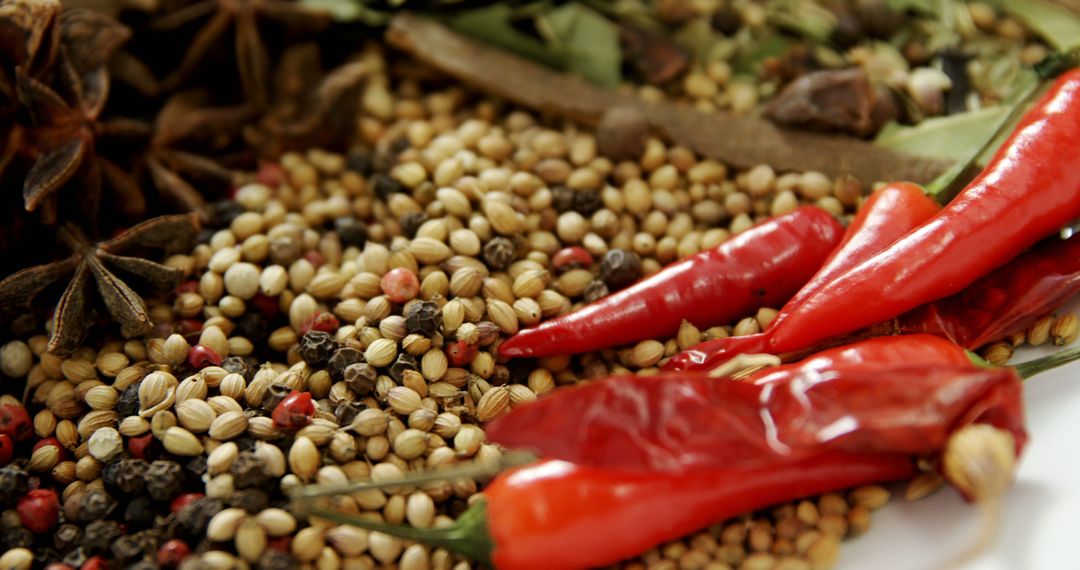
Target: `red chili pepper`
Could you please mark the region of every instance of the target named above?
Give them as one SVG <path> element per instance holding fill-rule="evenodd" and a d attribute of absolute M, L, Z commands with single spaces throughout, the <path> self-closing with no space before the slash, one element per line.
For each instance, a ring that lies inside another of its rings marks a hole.
<path fill-rule="evenodd" d="M 1080 292 L 1080 238 L 1075 237 L 1067 240 L 1052 238 L 977 281 L 960 293 L 925 305 L 899 317 L 896 327 L 900 332 L 926 332 L 943 336 L 962 346 L 973 349 L 1004 338 L 1016 332 L 1025 330 L 1041 317 L 1063 305 Z"/>
<path fill-rule="evenodd" d="M 791 300 L 786 303 L 765 332 L 753 335 L 716 339 L 699 344 L 672 357 L 662 368 L 666 370 L 708 370 L 720 365 L 738 354 L 751 353 L 774 353 L 769 341 L 793 310 L 809 297 L 825 288 L 833 279 L 892 244 L 906 233 L 927 220 L 941 208 L 919 186 L 909 183 L 893 183 L 873 193 L 860 209 L 846 231 L 842 242 L 821 268 Z"/>
<path fill-rule="evenodd" d="M 785 302 L 817 270 L 842 237 L 842 228 L 829 214 L 815 207 L 803 207 L 793 212 L 770 220 L 736 236 L 716 248 L 688 257 L 629 287 L 568 315 L 547 322 L 509 338 L 500 345 L 500 355 L 508 357 L 534 357 L 584 352 L 675 333 L 684 318 L 699 326 L 713 326 L 746 315 L 760 307 Z"/>
<path fill-rule="evenodd" d="M 544 456 L 602 468 L 681 472 L 689 469 L 750 467 L 800 459 L 829 451 L 860 453 L 902 453 L 930 457 L 940 453 L 952 433 L 964 426 L 982 422 L 1012 433 L 1018 455 L 1025 441 L 1020 377 L 1013 368 L 948 367 L 937 364 L 887 368 L 850 363 L 825 369 L 787 368 L 756 377 L 752 383 L 719 380 L 700 374 L 620 376 L 561 391 L 516 409 L 485 427 L 489 440 L 507 447 L 536 450 Z"/>
<path fill-rule="evenodd" d="M 559 461 L 545 461 L 505 472 L 484 490 L 485 500 L 462 515 L 452 526 L 438 530 L 391 526 L 319 509 L 318 516 L 449 549 L 502 570 L 549 569 L 573 570 L 608 565 L 726 518 L 794 499 L 870 483 L 904 480 L 917 473 L 911 457 L 900 454 L 863 454 L 826 453 L 781 468 L 736 469 L 722 468 L 658 476 L 654 474 L 582 467 Z"/>
<path fill-rule="evenodd" d="M 983 172 L 941 212 L 887 248 L 832 281 L 827 288 L 810 297 L 790 314 L 770 340 L 775 351 L 784 352 L 893 318 L 920 305 L 958 292 L 1080 215 L 1080 140 L 1080 68 L 1064 73 L 1023 119 Z"/>

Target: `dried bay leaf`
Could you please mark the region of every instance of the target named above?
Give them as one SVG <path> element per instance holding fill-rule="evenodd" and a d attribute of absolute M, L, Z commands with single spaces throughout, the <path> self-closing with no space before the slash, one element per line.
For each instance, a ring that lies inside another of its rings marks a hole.
<path fill-rule="evenodd" d="M 948 160 L 903 154 L 853 138 L 782 129 L 763 119 L 734 116 L 721 112 L 703 113 L 689 107 L 668 102 L 650 103 L 633 94 L 597 88 L 572 75 L 558 73 L 505 52 L 490 49 L 435 22 L 414 15 L 402 14 L 394 18 L 386 35 L 389 43 L 437 69 L 470 85 L 528 108 L 554 114 L 590 125 L 596 125 L 608 109 L 629 105 L 645 116 L 656 133 L 707 157 L 722 161 L 737 168 L 749 168 L 765 162 L 782 171 L 816 170 L 831 176 L 849 174 L 867 182 L 905 180 L 927 183 L 950 166 Z"/>

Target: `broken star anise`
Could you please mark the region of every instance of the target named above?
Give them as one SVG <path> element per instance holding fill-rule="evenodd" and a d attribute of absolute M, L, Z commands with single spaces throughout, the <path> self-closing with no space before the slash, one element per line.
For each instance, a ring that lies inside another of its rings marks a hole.
<path fill-rule="evenodd" d="M 167 254 L 188 250 L 193 246 L 199 231 L 199 223 L 195 215 L 175 215 L 154 218 L 132 227 L 113 239 L 93 244 L 77 226 L 67 225 L 58 228 L 59 239 L 74 253 L 65 259 L 19 271 L 0 282 L 0 312 L 13 313 L 33 306 L 42 293 L 70 278 L 54 310 L 52 334 L 47 348 L 49 352 L 60 355 L 69 354 L 77 348 L 95 321 L 97 311 L 102 305 L 121 326 L 121 335 L 128 338 L 147 333 L 153 327 L 145 302 L 125 280 L 138 281 L 159 292 L 172 288 L 183 278 L 183 271 L 154 262 L 143 256 L 155 251 L 163 251 Z"/>

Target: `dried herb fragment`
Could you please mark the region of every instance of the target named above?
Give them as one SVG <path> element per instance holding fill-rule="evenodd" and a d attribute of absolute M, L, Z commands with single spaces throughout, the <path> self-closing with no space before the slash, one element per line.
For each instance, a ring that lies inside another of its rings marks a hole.
<path fill-rule="evenodd" d="M 70 257 L 17 272 L 0 282 L 0 311 L 11 313 L 30 307 L 40 294 L 65 279 L 70 279 L 55 309 L 52 335 L 47 350 L 55 354 L 68 354 L 76 349 L 93 324 L 98 303 L 94 291 L 114 320 L 121 324 L 121 334 L 127 338 L 147 333 L 152 327 L 145 302 L 120 276 L 134 276 L 157 291 L 164 291 L 176 285 L 184 275 L 181 270 L 165 266 L 142 257 L 146 250 L 186 251 L 193 245 L 199 230 L 197 219 L 190 215 L 158 217 L 136 225 L 117 237 L 94 245 L 79 228 L 69 224 L 58 229 L 59 238 L 73 253 Z"/>

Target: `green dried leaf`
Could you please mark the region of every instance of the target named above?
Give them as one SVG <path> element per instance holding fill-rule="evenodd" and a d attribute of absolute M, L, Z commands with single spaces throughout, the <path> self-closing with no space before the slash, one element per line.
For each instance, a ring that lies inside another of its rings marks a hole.
<path fill-rule="evenodd" d="M 747 48 L 741 49 L 733 64 L 733 68 L 736 74 L 756 76 L 763 61 L 770 58 L 780 56 L 792 45 L 792 40 L 779 34 L 773 34 L 754 39 Z"/>
<path fill-rule="evenodd" d="M 1045 0 L 1009 0 L 1002 3 L 1002 8 L 1009 14 L 1021 21 L 1024 25 L 1033 30 L 1043 39 L 1054 48 L 1060 51 L 1066 51 L 1072 48 L 1080 46 L 1080 16 L 1069 10 Z"/>
<path fill-rule="evenodd" d="M 927 119 L 914 126 L 904 126 L 894 123 L 887 124 L 879 133 L 875 140 L 876 144 L 895 151 L 918 155 L 960 160 L 967 156 L 973 147 L 977 148 L 994 133 L 995 125 L 1009 112 L 1006 108 L 999 106 L 943 117 Z"/>
<path fill-rule="evenodd" d="M 770 20 L 778 27 L 792 31 L 817 42 L 822 43 L 828 42 L 837 23 L 836 17 L 827 9 L 810 0 L 773 0 L 767 4 L 767 13 Z"/>
<path fill-rule="evenodd" d="M 544 25 L 539 26 L 542 32 L 546 32 L 550 43 L 554 49 L 561 53 L 568 69 L 577 74 L 598 85 L 610 88 L 617 87 L 621 80 L 621 63 L 622 57 L 617 26 L 593 10 L 577 3 L 569 3 L 555 9 L 540 18 Z"/>
<path fill-rule="evenodd" d="M 910 11 L 934 17 L 938 17 L 940 13 L 940 0 L 886 0 L 887 5 L 894 10 L 901 12 Z"/>
<path fill-rule="evenodd" d="M 466 35 L 557 69 L 565 69 L 565 61 L 559 54 L 552 51 L 540 41 L 516 29 L 513 25 L 514 9 L 504 4 L 491 5 L 461 12 L 451 17 L 446 23 L 453 29 Z"/>

